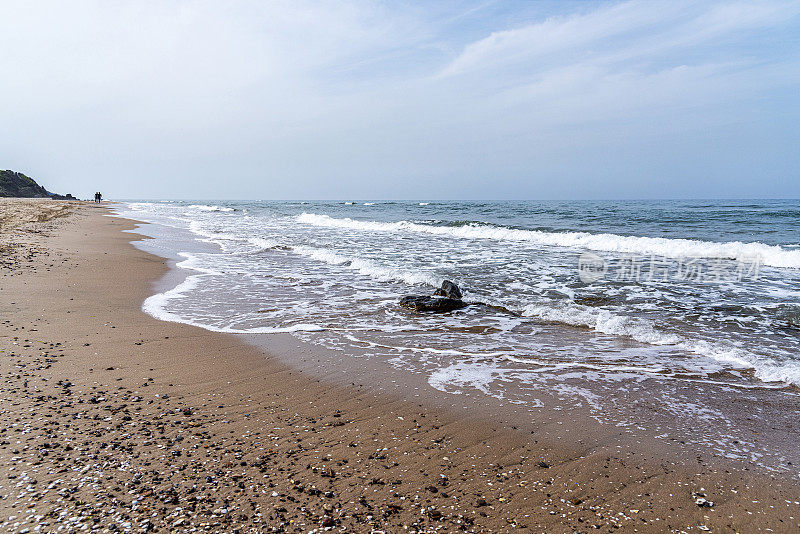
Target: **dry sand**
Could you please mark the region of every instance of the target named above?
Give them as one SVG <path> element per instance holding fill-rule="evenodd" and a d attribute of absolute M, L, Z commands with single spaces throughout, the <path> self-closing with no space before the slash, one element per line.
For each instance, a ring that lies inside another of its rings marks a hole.
<path fill-rule="evenodd" d="M 518 529 L 533 532 L 734 532 L 791 532 L 799 529 L 798 481 L 697 458 L 693 450 L 672 458 L 652 444 L 611 433 L 601 440 L 577 443 L 566 438 L 584 421 L 561 420 L 565 440 L 543 439 L 497 423 L 401 400 L 362 388 L 328 384 L 291 368 L 236 337 L 154 319 L 140 311 L 141 303 L 167 269 L 165 260 L 132 247 L 134 222 L 104 216 L 107 209 L 89 204 L 6 200 L 0 202 L 2 258 L 0 275 L 0 528 L 8 532 L 149 531 L 172 532 L 309 532 L 315 529 L 350 532 L 500 532 Z"/>

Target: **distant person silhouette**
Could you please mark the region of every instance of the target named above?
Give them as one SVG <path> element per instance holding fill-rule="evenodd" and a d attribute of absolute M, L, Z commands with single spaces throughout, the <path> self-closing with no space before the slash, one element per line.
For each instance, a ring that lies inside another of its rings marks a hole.
<path fill-rule="evenodd" d="M 95 201 L 96 203 L 100 203 L 102 199 L 102 195 L 100 192 L 96 192 L 95 195 Z"/>

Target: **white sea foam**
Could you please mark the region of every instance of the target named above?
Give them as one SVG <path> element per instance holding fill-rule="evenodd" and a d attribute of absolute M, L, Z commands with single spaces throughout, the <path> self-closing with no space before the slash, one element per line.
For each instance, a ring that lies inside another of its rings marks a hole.
<path fill-rule="evenodd" d="M 535 317 L 546 321 L 563 323 L 575 326 L 583 326 L 591 328 L 598 332 L 607 334 L 630 337 L 640 342 L 653 345 L 673 345 L 681 342 L 682 338 L 676 335 L 659 332 L 648 320 L 641 318 L 632 318 L 614 314 L 606 310 L 593 308 L 576 304 L 566 304 L 558 306 L 533 304 L 525 307 L 522 314 L 528 317 Z"/>
<path fill-rule="evenodd" d="M 474 388 L 488 395 L 492 395 L 499 398 L 504 397 L 491 387 L 492 383 L 501 378 L 508 370 L 496 365 L 486 364 L 455 364 L 450 366 L 437 369 L 429 375 L 428 382 L 432 387 L 443 392 L 460 393 L 463 388 L 468 387 Z"/>
<path fill-rule="evenodd" d="M 222 246 L 224 241 L 237 241 L 241 239 L 238 235 L 230 233 L 218 232 L 213 232 L 206 230 L 201 222 L 195 220 L 191 220 L 188 225 L 190 231 L 198 236 L 202 237 L 201 241 L 212 243 Z"/>
<path fill-rule="evenodd" d="M 800 269 L 800 250 L 786 250 L 780 246 L 754 242 L 714 242 L 697 240 L 628 236 L 612 234 L 591 234 L 583 232 L 546 232 L 480 224 L 469 224 L 461 226 L 436 226 L 405 221 L 391 222 L 363 221 L 346 218 L 334 218 L 327 215 L 304 213 L 297 216 L 297 222 L 320 227 L 341 228 L 369 232 L 414 232 L 468 239 L 486 239 L 506 241 L 528 242 L 541 245 L 633 254 L 652 255 L 667 257 L 687 257 L 718 258 L 751 261 L 758 258 L 764 266 Z"/>
<path fill-rule="evenodd" d="M 218 326 L 194 319 L 184 311 L 177 313 L 169 310 L 174 309 L 175 301 L 190 298 L 204 279 L 211 275 L 218 275 L 217 271 L 203 267 L 198 256 L 182 253 L 186 260 L 179 262 L 177 266 L 184 269 L 188 269 L 202 273 L 188 276 L 179 284 L 170 290 L 150 296 L 142 303 L 142 310 L 155 318 L 160 320 L 197 326 L 214 332 L 235 333 L 282 333 L 322 331 L 323 327 L 313 324 L 302 323 L 278 327 L 272 327 L 234 328 L 230 326 Z"/>
<path fill-rule="evenodd" d="M 319 264 L 312 270 L 324 284 L 330 282 L 329 276 L 343 268 L 376 280 L 438 286 L 451 259 L 450 250 L 464 251 L 464 243 L 458 239 L 483 239 L 519 243 L 507 248 L 529 254 L 526 244 L 675 257 L 682 256 L 749 258 L 760 254 L 764 265 L 793 269 L 800 268 L 800 251 L 797 247 L 735 242 L 720 243 L 686 239 L 651 238 L 577 232 L 539 232 L 478 223 L 459 226 L 437 226 L 413 221 L 385 222 L 352 220 L 308 213 L 285 218 L 255 217 L 245 222 L 224 213 L 214 213 L 216 206 L 187 208 L 185 203 L 169 206 L 145 202 L 127 204 L 135 219 L 153 219 L 162 225 L 181 220 L 198 238 L 220 244 L 225 254 L 217 257 L 204 254 L 186 257 L 179 265 L 193 273 L 174 289 L 148 298 L 142 309 L 160 319 L 194 325 L 220 332 L 264 333 L 323 330 L 319 325 L 305 323 L 246 328 L 239 325 L 264 324 L 268 316 L 219 317 L 198 312 L 196 297 L 209 297 L 207 291 L 218 291 L 224 278 L 247 270 L 249 265 L 267 265 L 286 260 L 301 271 L 309 266 L 296 258 L 282 258 L 260 253 L 277 248 L 336 267 L 331 270 Z M 699 381 L 713 383 L 706 375 L 720 370 L 747 370 L 742 377 L 754 375 L 769 387 L 783 387 L 786 383 L 800 385 L 800 365 L 781 343 L 771 340 L 761 345 L 748 339 L 743 342 L 722 332 L 696 335 L 695 329 L 680 330 L 639 315 L 642 299 L 656 307 L 667 297 L 632 288 L 630 294 L 635 304 L 622 303 L 612 310 L 574 304 L 575 291 L 549 272 L 537 271 L 536 283 L 510 282 L 508 288 L 519 293 L 515 301 L 523 316 L 583 327 L 609 336 L 594 336 L 579 332 L 601 348 L 616 343 L 610 336 L 623 336 L 652 347 L 637 346 L 637 355 L 618 359 L 643 365 L 642 369 L 615 367 L 616 355 L 598 365 L 597 372 L 636 373 L 662 379 L 690 380 L 686 376 L 697 371 Z M 370 344 L 378 352 L 426 355 L 447 359 L 497 358 L 497 365 L 542 365 L 537 370 L 545 373 L 562 364 L 513 357 L 514 350 L 493 354 L 495 347 L 481 352 L 481 341 L 475 341 L 476 351 L 434 348 L 423 341 L 419 346 L 408 348 Z M 407 233 L 402 238 L 413 243 L 429 234 L 443 237 L 435 242 L 441 253 L 421 261 L 384 254 L 381 247 L 372 248 L 375 241 L 390 237 L 379 232 Z M 759 290 L 763 294 L 792 306 L 798 295 L 793 286 L 797 273 L 771 270 L 767 274 L 785 281 Z M 768 334 L 773 325 L 783 325 L 790 319 L 760 309 L 753 312 Z M 753 322 L 753 317 L 721 312 L 713 317 L 718 321 Z M 461 275 L 463 281 L 483 288 L 480 270 L 473 281 L 470 264 Z M 679 371 L 674 377 L 660 371 L 675 352 Z M 517 274 L 528 272 L 511 262 L 506 273 L 510 279 L 530 280 Z M 593 360 L 577 355 L 574 366 L 592 369 Z M 302 322 L 307 315 L 300 307 L 292 320 Z M 331 237 L 342 239 L 335 248 L 325 248 Z M 654 316 L 669 314 L 669 305 L 662 313 L 656 308 L 647 308 Z M 322 232 L 315 227 L 339 229 L 343 232 Z M 744 285 L 727 291 L 752 291 Z M 226 268 L 229 255 L 237 267 Z M 559 291 L 572 298 L 562 299 L 553 293 Z M 359 328 L 350 325 L 345 329 L 351 333 Z M 485 374 L 475 380 L 487 384 Z M 550 254 L 562 257 L 559 247 Z M 548 250 L 534 249 L 547 255 Z M 332 325 L 319 318 L 320 324 Z M 372 332 L 374 325 L 363 328 Z M 393 327 L 387 324 L 384 334 Z"/>
<path fill-rule="evenodd" d="M 184 258 L 186 258 L 175 265 L 182 269 L 192 270 L 203 274 L 212 275 L 216 275 L 221 274 L 217 271 L 209 268 L 203 265 L 202 261 L 199 256 L 192 254 L 182 252 L 177 255 Z M 196 286 L 191 285 L 180 292 L 189 291 Z M 189 283 L 188 279 L 183 283 Z"/>
<path fill-rule="evenodd" d="M 142 211 L 150 209 L 154 204 L 146 202 L 131 202 L 127 204 L 128 208 L 135 211 Z"/>
<path fill-rule="evenodd" d="M 236 210 L 233 208 L 216 205 L 189 205 L 188 208 L 193 208 L 201 211 L 218 212 L 231 212 Z"/>
<path fill-rule="evenodd" d="M 260 238 L 256 237 L 252 237 L 248 239 L 249 243 L 255 246 L 260 250 L 267 250 L 275 248 L 280 244 L 276 240 Z"/>
<path fill-rule="evenodd" d="M 426 284 L 436 286 L 442 281 L 432 273 L 426 272 L 413 272 L 381 265 L 376 262 L 370 260 L 343 255 L 326 249 L 300 245 L 291 247 L 291 251 L 302 256 L 333 265 L 343 266 L 380 281 L 399 281 L 414 285 L 419 284 Z"/>
<path fill-rule="evenodd" d="M 660 346 L 671 346 L 739 369 L 751 369 L 756 377 L 765 382 L 784 382 L 790 384 L 800 385 L 800 361 L 779 362 L 749 352 L 740 348 L 706 341 L 688 339 L 679 335 L 661 331 L 645 318 L 633 318 L 614 314 L 606 310 L 599 310 L 576 304 L 566 304 L 561 306 L 527 305 L 523 311 L 523 316 L 539 318 L 543 320 L 590 328 L 601 333 L 628 337 L 645 344 Z"/>

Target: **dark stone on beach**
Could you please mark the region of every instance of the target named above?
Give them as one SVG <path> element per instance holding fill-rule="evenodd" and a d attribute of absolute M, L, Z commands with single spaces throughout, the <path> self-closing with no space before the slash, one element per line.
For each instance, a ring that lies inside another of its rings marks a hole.
<path fill-rule="evenodd" d="M 467 305 L 462 300 L 444 297 L 418 296 L 411 295 L 401 298 L 400 305 L 414 310 L 420 312 L 433 312 L 442 313 L 451 311 L 465 307 Z"/>
<path fill-rule="evenodd" d="M 77 200 L 77 198 L 72 195 L 73 194 L 68 193 L 64 195 L 57 194 L 51 193 L 49 197 L 55 200 Z"/>
<path fill-rule="evenodd" d="M 462 299 L 462 294 L 458 286 L 454 283 L 448 280 L 444 280 L 441 287 L 442 288 L 435 290 L 434 295 L 446 297 L 451 299 L 460 300 Z"/>
<path fill-rule="evenodd" d="M 438 511 L 440 510 L 430 510 L 428 511 L 428 515 L 431 520 L 438 520 L 442 518 L 442 512 Z"/>

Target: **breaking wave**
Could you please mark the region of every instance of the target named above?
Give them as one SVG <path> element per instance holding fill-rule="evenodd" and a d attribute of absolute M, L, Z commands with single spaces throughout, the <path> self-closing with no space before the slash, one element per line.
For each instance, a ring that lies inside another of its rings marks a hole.
<path fill-rule="evenodd" d="M 642 343 L 658 346 L 670 346 L 720 362 L 741 369 L 751 369 L 755 377 L 765 382 L 783 382 L 800 386 L 800 362 L 792 361 L 778 361 L 760 356 L 739 348 L 719 343 L 688 339 L 677 334 L 660 331 L 647 319 L 614 314 L 606 310 L 597 310 L 577 304 L 565 304 L 560 306 L 542 305 L 527 305 L 522 313 L 523 316 L 580 327 L 587 327 L 599 333 L 628 337 Z"/>
<path fill-rule="evenodd" d="M 233 208 L 216 205 L 189 205 L 188 208 L 193 208 L 201 211 L 218 212 L 231 212 L 236 210 Z"/>
<path fill-rule="evenodd" d="M 759 257 L 762 265 L 774 267 L 800 269 L 800 250 L 785 250 L 782 246 L 753 242 L 717 242 L 686 239 L 628 236 L 613 234 L 592 234 L 584 232 L 553 232 L 519 229 L 480 223 L 467 223 L 457 226 L 439 226 L 406 221 L 390 222 L 364 221 L 347 218 L 338 218 L 312 213 L 302 213 L 295 218 L 298 222 L 319 227 L 340 228 L 368 232 L 413 232 L 467 239 L 487 239 L 503 241 L 529 242 L 540 245 L 601 251 L 669 257 L 690 257 L 713 258 L 750 261 Z"/>
<path fill-rule="evenodd" d="M 293 253 L 332 265 L 342 266 L 356 271 L 363 275 L 370 277 L 379 281 L 395 281 L 404 282 L 412 285 L 423 284 L 437 286 L 442 282 L 434 273 L 422 272 L 413 272 L 381 265 L 371 260 L 346 256 L 325 249 L 306 246 L 294 246 L 289 248 Z"/>

